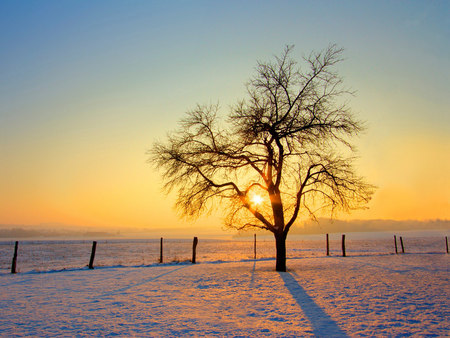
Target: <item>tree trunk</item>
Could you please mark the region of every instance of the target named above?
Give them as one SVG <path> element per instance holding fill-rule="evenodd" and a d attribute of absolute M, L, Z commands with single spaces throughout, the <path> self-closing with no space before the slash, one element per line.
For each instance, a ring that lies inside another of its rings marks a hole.
<path fill-rule="evenodd" d="M 282 233 L 275 233 L 276 249 L 276 271 L 286 272 L 286 236 Z"/>

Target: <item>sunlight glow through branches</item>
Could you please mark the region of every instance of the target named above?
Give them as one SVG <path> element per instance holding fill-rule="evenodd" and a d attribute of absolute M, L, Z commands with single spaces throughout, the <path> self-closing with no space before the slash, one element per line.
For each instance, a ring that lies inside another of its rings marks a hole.
<path fill-rule="evenodd" d="M 251 199 L 252 203 L 256 206 L 260 205 L 263 201 L 263 198 L 259 195 L 253 195 Z"/>

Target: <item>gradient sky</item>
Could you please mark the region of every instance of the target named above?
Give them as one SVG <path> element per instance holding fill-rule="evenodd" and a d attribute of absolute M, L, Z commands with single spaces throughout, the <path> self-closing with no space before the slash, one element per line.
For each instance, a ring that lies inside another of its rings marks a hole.
<path fill-rule="evenodd" d="M 340 218 L 416 220 L 450 219 L 450 23 L 450 2 L 446 1 L 56 1 L 2 1 L 0 9 L 0 224 L 36 224 L 52 222 L 109 228 L 124 227 L 151 228 L 191 226 L 179 219 L 172 208 L 173 197 L 160 194 L 161 178 L 146 161 L 146 153 L 155 139 L 162 139 L 183 115 L 198 103 L 220 103 L 225 110 L 239 99 L 245 98 L 245 83 L 252 74 L 257 60 L 267 60 L 280 53 L 286 44 L 295 44 L 294 56 L 298 58 L 335 43 L 344 48 L 346 60 L 338 69 L 346 84 L 358 92 L 349 104 L 360 118 L 367 121 L 369 130 L 356 141 L 360 151 L 359 172 L 379 187 L 368 210 L 355 212 Z M 196 225 L 220 227 L 215 217 L 197 220 Z"/>

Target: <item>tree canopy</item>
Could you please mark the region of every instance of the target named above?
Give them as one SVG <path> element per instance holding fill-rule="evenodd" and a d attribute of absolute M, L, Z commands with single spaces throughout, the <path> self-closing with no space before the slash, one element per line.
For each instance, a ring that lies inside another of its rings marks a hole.
<path fill-rule="evenodd" d="M 303 59 L 303 69 L 291 56 L 294 47 L 288 45 L 281 54 L 268 62 L 258 62 L 255 75 L 247 83 L 248 98 L 239 102 L 225 115 L 221 115 L 219 105 L 200 105 L 188 112 L 176 131 L 169 134 L 164 142 L 157 142 L 152 146 L 150 162 L 162 170 L 166 191 L 177 190 L 176 206 L 184 216 L 196 217 L 216 206 L 226 212 L 225 225 L 236 229 L 259 228 L 273 232 L 277 241 L 277 270 L 285 270 L 285 250 L 283 246 L 289 230 L 300 215 L 315 217 L 319 211 L 351 210 L 362 207 L 369 201 L 375 188 L 355 173 L 351 139 L 364 129 L 363 123 L 355 118 L 345 100 L 351 92 L 343 86 L 343 81 L 335 69 L 337 64 L 342 61 L 343 50 L 333 44 L 324 50 L 312 53 Z"/>

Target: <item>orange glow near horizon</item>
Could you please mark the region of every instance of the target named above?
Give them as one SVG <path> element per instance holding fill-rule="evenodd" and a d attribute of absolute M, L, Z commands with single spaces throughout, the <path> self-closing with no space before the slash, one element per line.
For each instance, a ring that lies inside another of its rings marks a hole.
<path fill-rule="evenodd" d="M 39 171 L 27 171 L 23 164 L 10 162 L 20 169 L 12 173 L 5 173 L 0 196 L 0 224 L 30 225 L 44 223 L 61 223 L 106 228 L 128 227 L 155 228 L 189 226 L 173 211 L 174 195 L 166 196 L 161 192 L 161 178 L 159 173 L 151 169 L 150 165 L 145 162 L 145 154 L 137 147 L 133 147 L 138 149 L 131 152 L 123 151 L 120 160 L 114 158 L 114 149 L 109 151 L 105 150 L 101 161 L 95 159 L 95 154 L 82 156 L 79 152 L 77 156 L 49 153 L 49 157 L 42 157 L 38 163 Z M 445 140 L 429 137 L 420 144 L 405 137 L 388 140 L 362 152 L 365 162 L 360 167 L 360 173 L 366 176 L 368 181 L 379 186 L 367 210 L 358 210 L 348 214 L 337 214 L 338 219 L 367 219 L 418 220 L 450 219 L 450 192 L 449 181 L 445 174 L 450 168 L 446 150 Z M 265 202 L 259 193 L 248 196 L 255 207 Z M 208 217 L 201 217 L 195 224 L 207 227 L 209 221 Z M 220 216 L 213 220 L 220 226 Z M 45 149 L 36 148 L 38 152 L 45 153 Z M 54 160 L 58 155 L 58 163 Z"/>

